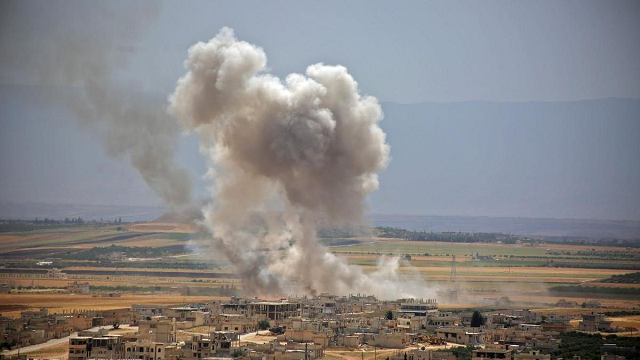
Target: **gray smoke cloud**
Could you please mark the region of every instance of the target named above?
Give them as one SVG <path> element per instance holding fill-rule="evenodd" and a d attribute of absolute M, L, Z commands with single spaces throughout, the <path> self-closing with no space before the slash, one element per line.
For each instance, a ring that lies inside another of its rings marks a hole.
<path fill-rule="evenodd" d="M 41 97 L 55 104 L 62 104 L 74 114 L 82 128 L 98 135 L 104 145 L 105 153 L 111 157 L 128 160 L 154 192 L 160 196 L 167 205 L 183 207 L 191 202 L 191 182 L 188 172 L 176 163 L 175 158 L 181 127 L 166 111 L 166 99 L 162 96 L 150 96 L 137 89 L 134 84 L 118 84 L 115 79 L 118 71 L 124 69 L 128 63 L 138 40 L 159 15 L 160 7 L 155 3 L 143 3 L 131 4 L 126 11 L 115 11 L 100 4 L 90 4 L 78 2 L 51 5 L 14 2 L 9 1 L 2 4 L 6 12 L 2 17 L 0 44 L 2 49 L 7 49 L 0 56 L 0 80 L 10 83 L 36 83 Z M 54 23 L 33 29 L 34 13 L 50 11 L 73 18 L 74 26 L 64 27 Z"/>
<path fill-rule="evenodd" d="M 166 111 L 161 98 L 146 97 L 139 92 L 126 91 L 115 85 L 111 78 L 113 71 L 127 63 L 130 48 L 121 45 L 119 41 L 130 43 L 146 28 L 160 9 L 154 6 L 145 6 L 141 11 L 126 15 L 131 16 L 139 12 L 146 15 L 118 21 L 135 25 L 133 29 L 129 27 L 125 38 L 104 39 L 98 47 L 80 38 L 64 43 L 57 53 L 57 73 L 83 90 L 80 97 L 71 97 L 64 102 L 76 115 L 83 125 L 97 132 L 103 140 L 106 153 L 110 156 L 117 158 L 126 157 L 151 189 L 167 204 L 173 206 L 187 205 L 191 200 L 191 183 L 188 171 L 178 165 L 174 158 L 181 129 Z"/>
<path fill-rule="evenodd" d="M 205 207 L 203 224 L 215 238 L 215 248 L 222 252 L 243 279 L 245 291 L 261 295 L 282 295 L 288 293 L 332 293 L 367 292 L 390 298 L 415 295 L 420 289 L 399 280 L 397 258 L 384 259 L 376 272 L 368 274 L 329 252 L 316 238 L 316 224 L 319 219 L 333 223 L 361 222 L 367 195 L 378 188 L 377 173 L 387 167 L 390 149 L 378 124 L 383 114 L 377 98 L 359 95 L 357 83 L 344 67 L 316 64 L 308 67 L 305 74 L 289 74 L 284 81 L 266 72 L 267 59 L 263 49 L 236 38 L 232 29 L 224 28 L 208 43 L 200 42 L 190 48 L 185 65 L 187 72 L 178 82 L 175 91 L 170 97 L 169 111 L 176 116 L 185 129 L 196 132 L 201 138 L 200 150 L 210 165 L 208 176 L 212 181 L 211 192 L 215 201 Z M 266 231 L 251 229 L 250 222 L 257 214 L 266 214 L 277 208 L 284 214 L 276 218 L 266 218 Z"/>

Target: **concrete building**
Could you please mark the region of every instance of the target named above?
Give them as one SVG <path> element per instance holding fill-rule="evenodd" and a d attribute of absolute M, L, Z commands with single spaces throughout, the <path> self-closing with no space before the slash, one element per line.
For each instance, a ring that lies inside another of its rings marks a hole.
<path fill-rule="evenodd" d="M 486 347 L 488 348 L 475 350 L 473 351 L 472 360 L 489 359 L 505 359 L 510 360 L 512 357 L 512 350 L 507 349 L 499 347 Z"/>
<path fill-rule="evenodd" d="M 400 309 L 398 312 L 398 317 L 427 317 L 428 315 L 432 315 L 438 313 L 438 305 L 436 299 L 426 299 L 426 301 L 421 299 L 402 299 L 400 305 Z"/>
<path fill-rule="evenodd" d="M 108 336 L 97 337 L 91 338 L 90 342 L 91 346 L 89 349 L 89 359 L 120 359 L 125 356 L 124 347 L 122 340 L 122 336 L 118 335 L 106 335 Z"/>
<path fill-rule="evenodd" d="M 205 313 L 201 311 L 196 308 L 190 307 L 174 307 L 166 310 L 166 317 L 170 318 L 174 318 L 176 321 L 176 325 L 178 329 L 187 329 L 189 328 L 203 325 L 205 322 Z"/>
<path fill-rule="evenodd" d="M 582 315 L 582 320 L 579 324 L 579 330 L 584 331 L 590 332 L 603 331 L 612 331 L 616 330 L 611 326 L 611 321 L 606 320 L 604 315 L 596 312 L 597 311 L 591 311 L 590 313 Z"/>
<path fill-rule="evenodd" d="M 551 331 L 564 332 L 569 331 L 573 328 L 570 323 L 571 317 L 568 315 L 560 315 L 556 313 L 549 313 L 546 319 L 541 325 L 542 329 L 546 331 Z"/>
<path fill-rule="evenodd" d="M 138 318 L 147 317 L 159 316 L 164 315 L 168 307 L 161 305 L 157 305 L 135 304 L 131 305 L 131 310 Z"/>
<path fill-rule="evenodd" d="M 558 301 L 556 304 L 557 307 L 569 308 L 574 307 L 578 307 L 578 303 L 575 301 L 570 301 L 563 298 L 563 299 L 558 300 Z"/>
<path fill-rule="evenodd" d="M 69 347 L 68 360 L 84 360 L 88 359 L 89 355 L 90 347 L 91 349 L 90 343 L 91 337 L 73 337 L 69 339 Z"/>
<path fill-rule="evenodd" d="M 449 327 L 445 328 L 440 328 L 436 330 L 437 337 L 447 342 L 451 342 L 464 345 L 479 345 L 484 343 L 483 339 L 484 333 L 481 329 L 477 328 L 457 327 Z"/>
<path fill-rule="evenodd" d="M 513 355 L 513 359 L 516 360 L 550 360 L 552 355 L 548 354 L 543 354 L 538 350 L 530 350 L 532 351 L 518 353 Z"/>
<path fill-rule="evenodd" d="M 268 320 L 280 321 L 290 317 L 295 317 L 300 315 L 300 304 L 288 302 L 271 302 L 261 301 L 259 302 L 250 303 L 247 305 L 248 315 L 264 315 Z"/>
<path fill-rule="evenodd" d="M 256 331 L 256 326 L 260 320 L 265 319 L 264 315 L 260 317 L 256 316 L 249 316 L 237 314 L 220 314 L 209 319 L 208 324 L 212 325 L 216 331 L 233 331 L 240 334 Z"/>
<path fill-rule="evenodd" d="M 140 337 L 154 342 L 171 343 L 176 341 L 176 324 L 175 319 L 169 319 L 166 317 L 157 316 L 159 317 L 154 317 L 150 320 L 139 321 L 139 331 Z"/>
<path fill-rule="evenodd" d="M 69 360 L 105 359 L 121 359 L 125 357 L 124 348 L 121 335 L 105 335 L 96 337 L 88 336 L 83 336 L 71 337 L 69 340 Z"/>
<path fill-rule="evenodd" d="M 88 282 L 78 283 L 80 282 L 75 281 L 74 282 L 69 284 L 67 287 L 67 291 L 71 294 L 89 294 L 90 292 L 90 286 Z"/>
<path fill-rule="evenodd" d="M 156 360 L 162 360 L 166 359 L 166 351 L 165 344 L 160 342 L 154 342 L 146 340 L 139 339 L 134 342 L 126 342 L 124 345 L 124 359 L 133 359 Z"/>

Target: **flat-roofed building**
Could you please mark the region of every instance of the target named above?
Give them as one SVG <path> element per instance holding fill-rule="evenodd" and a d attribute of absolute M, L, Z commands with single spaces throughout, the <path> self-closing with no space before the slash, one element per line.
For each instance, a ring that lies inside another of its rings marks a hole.
<path fill-rule="evenodd" d="M 248 311 L 250 315 L 265 315 L 267 319 L 276 321 L 283 320 L 290 317 L 295 317 L 300 315 L 300 304 L 287 302 L 273 302 L 261 301 L 261 302 L 248 303 Z"/>
<path fill-rule="evenodd" d="M 495 347 L 492 348 L 488 347 L 489 348 L 475 350 L 473 351 L 472 360 L 491 359 L 506 359 L 510 360 L 512 357 L 512 350 L 507 349 L 503 348 Z"/>
<path fill-rule="evenodd" d="M 91 348 L 90 343 L 91 337 L 71 337 L 69 340 L 69 347 L 68 360 L 86 360 L 89 356 L 88 352 Z"/>
<path fill-rule="evenodd" d="M 134 342 L 126 342 L 124 346 L 125 354 L 124 359 L 134 359 L 157 360 L 162 360 L 166 359 L 166 351 L 165 344 L 160 342 L 152 342 L 152 341 L 140 339 Z"/>

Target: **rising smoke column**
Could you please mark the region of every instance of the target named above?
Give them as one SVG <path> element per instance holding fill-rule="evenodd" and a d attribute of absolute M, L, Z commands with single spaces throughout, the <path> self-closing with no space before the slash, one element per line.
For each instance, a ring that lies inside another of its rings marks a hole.
<path fill-rule="evenodd" d="M 169 109 L 186 129 L 197 132 L 201 139 L 201 150 L 210 164 L 209 176 L 215 181 L 210 190 L 216 202 L 204 208 L 204 223 L 216 240 L 215 248 L 224 254 L 242 277 L 245 290 L 263 295 L 282 295 L 284 291 L 312 294 L 325 291 L 343 294 L 356 291 L 383 294 L 383 287 L 395 288 L 397 260 L 387 259 L 384 268 L 369 276 L 329 252 L 316 239 L 316 222 L 320 217 L 333 223 L 360 222 L 364 213 L 366 196 L 378 188 L 377 172 L 385 169 L 389 160 L 389 148 L 378 122 L 384 117 L 377 98 L 359 95 L 357 83 L 344 67 L 316 64 L 308 67 L 305 74 L 289 74 L 284 81 L 265 72 L 267 59 L 263 49 L 236 38 L 232 29 L 224 28 L 207 43 L 199 42 L 190 48 L 185 65 L 187 72 L 178 82 L 175 91 L 170 97 Z M 275 201 L 285 213 L 280 221 L 267 221 L 268 230 L 264 233 L 248 230 L 250 218 L 271 209 Z"/>
<path fill-rule="evenodd" d="M 70 96 L 62 101 L 75 114 L 82 126 L 101 136 L 106 154 L 115 158 L 127 158 L 146 183 L 163 201 L 167 205 L 174 207 L 187 207 L 191 200 L 191 182 L 188 171 L 180 166 L 175 159 L 181 129 L 166 111 L 164 100 L 160 97 L 145 96 L 142 91 L 131 91 L 131 83 L 127 88 L 117 85 L 112 79 L 115 72 L 128 63 L 132 44 L 150 25 L 161 9 L 155 4 L 142 4 L 125 14 L 113 14 L 114 19 L 106 19 L 110 32 L 113 24 L 120 23 L 130 24 L 124 30 L 111 33 L 96 43 L 82 34 L 75 34 L 58 47 L 53 67 L 45 76 L 52 76 L 62 77 L 62 81 L 73 84 L 83 90 L 79 96 Z"/>
<path fill-rule="evenodd" d="M 108 156 L 119 159 L 127 159 L 154 192 L 161 197 L 166 205 L 184 207 L 191 202 L 191 182 L 188 172 L 174 160 L 181 128 L 166 111 L 166 98 L 162 96 L 150 96 L 135 88 L 134 83 L 118 84 L 115 80 L 118 72 L 126 67 L 139 39 L 159 16 L 160 8 L 157 3 L 129 3 L 125 11 L 114 11 L 114 8 L 97 3 L 69 2 L 47 4 L 12 1 L 3 1 L 0 17 L 0 82 L 36 84 L 41 98 L 51 103 L 64 106 L 76 116 L 82 128 L 99 137 Z M 44 26 L 32 18 L 35 12 L 42 14 L 53 13 L 51 17 L 61 16 L 72 25 L 64 26 L 44 21 Z"/>

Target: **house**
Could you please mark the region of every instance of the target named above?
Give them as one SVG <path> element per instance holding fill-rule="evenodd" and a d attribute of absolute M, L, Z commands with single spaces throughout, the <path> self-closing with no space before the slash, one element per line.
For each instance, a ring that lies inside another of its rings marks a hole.
<path fill-rule="evenodd" d="M 90 343 L 91 337 L 73 337 L 69 339 L 69 347 L 68 360 L 86 360 L 89 356 L 89 352 L 91 348 Z"/>
<path fill-rule="evenodd" d="M 67 287 L 67 291 L 71 294 L 89 294 L 90 292 L 90 287 L 88 282 L 79 283 L 78 281 L 74 281 L 74 282 L 69 284 Z"/>
<path fill-rule="evenodd" d="M 505 359 L 510 360 L 512 357 L 512 350 L 500 347 L 489 347 L 482 349 L 474 350 L 472 356 L 472 360 L 489 359 Z"/>
<path fill-rule="evenodd" d="M 513 359 L 516 360 L 550 360 L 552 355 L 548 354 L 543 354 L 538 350 L 530 350 L 532 351 L 514 354 Z"/>
<path fill-rule="evenodd" d="M 135 359 L 158 360 L 162 360 L 166 359 L 166 351 L 165 344 L 160 342 L 154 342 L 147 340 L 139 339 L 134 342 L 126 342 L 124 345 L 125 356 L 123 357 L 126 359 Z"/>
<path fill-rule="evenodd" d="M 478 328 L 460 327 L 447 327 L 445 328 L 440 328 L 436 330 L 437 337 L 447 342 L 451 342 L 464 345 L 478 345 L 483 344 L 483 338 L 484 332 Z"/>
<path fill-rule="evenodd" d="M 558 300 L 558 301 L 556 304 L 557 307 L 569 308 L 578 306 L 578 303 L 575 301 L 570 301 L 563 298 L 563 299 Z"/>
<path fill-rule="evenodd" d="M 584 331 L 590 332 L 605 331 L 616 331 L 611 325 L 611 321 L 605 319 L 604 315 L 596 312 L 592 310 L 590 313 L 582 315 L 582 320 L 579 324 L 579 330 Z"/>
<path fill-rule="evenodd" d="M 289 301 L 273 302 L 261 301 L 259 302 L 249 303 L 247 307 L 248 313 L 251 315 L 265 315 L 267 319 L 277 321 L 283 320 L 290 317 L 295 317 L 300 315 L 300 304 L 288 302 Z"/>
<path fill-rule="evenodd" d="M 167 317 L 160 316 L 151 318 L 151 320 L 145 320 L 139 321 L 139 328 L 138 333 L 140 337 L 154 342 L 170 343 L 176 341 L 176 323 L 175 319 L 168 319 Z"/>
<path fill-rule="evenodd" d="M 601 307 L 601 303 L 599 301 L 595 300 L 590 300 L 583 303 L 583 307 L 588 308 L 599 308 Z"/>

